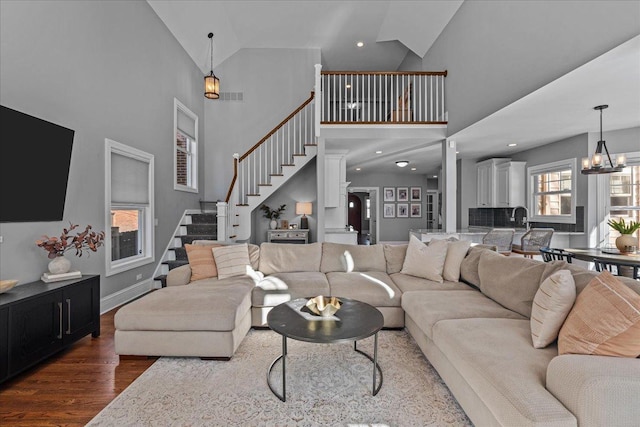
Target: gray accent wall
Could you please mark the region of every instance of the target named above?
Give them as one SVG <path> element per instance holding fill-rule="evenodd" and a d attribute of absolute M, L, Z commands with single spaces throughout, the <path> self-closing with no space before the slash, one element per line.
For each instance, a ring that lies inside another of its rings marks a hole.
<path fill-rule="evenodd" d="M 449 70 L 445 80 L 447 109 L 449 113 L 447 134 L 452 135 L 608 51 L 640 33 L 640 3 L 636 1 L 566 1 L 541 0 L 537 1 L 464 1 L 461 6 L 423 59 L 422 70 Z"/>
<path fill-rule="evenodd" d="M 206 127 L 206 145 L 205 160 L 206 196 L 207 200 L 224 200 L 233 176 L 233 153 L 244 154 L 305 101 L 314 89 L 315 77 L 315 65 L 321 62 L 320 49 L 241 49 L 213 70 L 220 79 L 221 92 L 243 92 L 243 101 L 223 101 L 217 100 L 205 103 Z"/>
<path fill-rule="evenodd" d="M 0 275 L 2 279 L 18 279 L 21 284 L 36 280 L 47 270 L 47 253 L 34 244 L 42 235 L 59 236 L 63 228 L 71 222 L 84 226 L 90 223 L 97 232 L 106 228 L 104 191 L 105 137 L 152 154 L 155 158 L 156 225 L 155 232 L 155 263 L 105 278 L 105 248 L 81 258 L 68 254 L 73 270 L 102 275 L 101 296 L 114 294 L 138 282 L 151 280 L 155 268 L 185 209 L 199 208 L 200 194 L 173 191 L 173 104 L 174 96 L 200 117 L 199 140 L 204 142 L 204 98 L 202 92 L 202 73 L 151 8 L 146 1 L 1 1 L 0 6 L 0 104 L 75 130 L 75 134 L 64 217 L 62 222 L 2 223 L 0 229 L 4 241 L 0 246 Z M 200 187 L 204 186 L 204 158 L 200 158 Z M 15 185 L 28 177 L 17 175 Z M 136 280 L 136 274 L 142 274 L 142 280 Z M 40 165 L 53 169 L 56 165 Z"/>

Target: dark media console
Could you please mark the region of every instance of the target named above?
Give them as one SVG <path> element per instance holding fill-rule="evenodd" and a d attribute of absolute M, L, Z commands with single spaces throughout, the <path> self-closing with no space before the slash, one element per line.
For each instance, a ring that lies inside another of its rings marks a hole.
<path fill-rule="evenodd" d="M 90 333 L 94 338 L 100 336 L 100 275 L 83 275 L 82 278 L 50 283 L 38 281 L 18 286 L 0 296 L 0 384 L 79 340 Z"/>

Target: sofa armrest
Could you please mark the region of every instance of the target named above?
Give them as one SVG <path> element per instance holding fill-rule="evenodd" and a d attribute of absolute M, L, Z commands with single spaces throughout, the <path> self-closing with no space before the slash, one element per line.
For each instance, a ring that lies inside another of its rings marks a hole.
<path fill-rule="evenodd" d="M 577 418 L 579 426 L 637 426 L 640 419 L 640 405 L 638 401 L 640 394 L 640 359 L 602 356 L 566 354 L 556 357 L 548 364 L 546 383 L 547 389 Z"/>
<path fill-rule="evenodd" d="M 191 278 L 191 269 L 189 264 L 187 264 L 170 270 L 167 275 L 166 282 L 166 286 L 178 286 L 185 285 L 189 283 Z"/>

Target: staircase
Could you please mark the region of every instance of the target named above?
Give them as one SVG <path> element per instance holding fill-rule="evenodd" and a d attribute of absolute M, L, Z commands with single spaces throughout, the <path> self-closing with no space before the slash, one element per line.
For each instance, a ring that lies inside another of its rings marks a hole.
<path fill-rule="evenodd" d="M 315 116 L 314 91 L 311 96 L 270 132 L 242 156 L 234 154 L 234 176 L 226 197 L 227 209 L 225 238 L 234 241 L 247 241 L 251 236 L 251 216 L 254 209 L 258 207 L 282 185 L 293 176 L 317 155 L 317 144 L 314 130 Z"/>
<path fill-rule="evenodd" d="M 215 212 L 206 212 L 204 213 L 186 213 L 180 226 L 179 227 L 171 245 L 165 253 L 165 259 L 161 262 L 159 274 L 153 278 L 161 287 L 166 287 L 166 278 L 169 271 L 177 267 L 188 264 L 188 259 L 184 245 L 191 243 L 195 240 L 217 240 L 217 216 Z"/>

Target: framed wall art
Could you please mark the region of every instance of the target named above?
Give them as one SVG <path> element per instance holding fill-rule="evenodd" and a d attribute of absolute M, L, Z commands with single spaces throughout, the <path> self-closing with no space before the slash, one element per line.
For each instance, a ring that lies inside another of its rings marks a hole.
<path fill-rule="evenodd" d="M 398 187 L 397 190 L 397 201 L 400 202 L 404 202 L 409 201 L 409 191 L 408 187 Z"/>
<path fill-rule="evenodd" d="M 383 201 L 386 202 L 394 202 L 396 197 L 395 187 L 384 187 L 383 192 Z"/>
<path fill-rule="evenodd" d="M 408 218 L 409 216 L 409 204 L 405 203 L 398 203 L 397 206 L 397 217 L 400 218 Z"/>
<path fill-rule="evenodd" d="M 386 203 L 384 204 L 383 213 L 383 217 L 386 218 L 395 218 L 395 204 L 391 203 Z"/>
<path fill-rule="evenodd" d="M 421 187 L 411 187 L 410 190 L 410 201 L 421 201 Z"/>
<path fill-rule="evenodd" d="M 421 206 L 423 206 L 419 203 L 412 203 L 410 206 L 410 216 L 413 218 L 417 218 L 421 217 Z"/>

